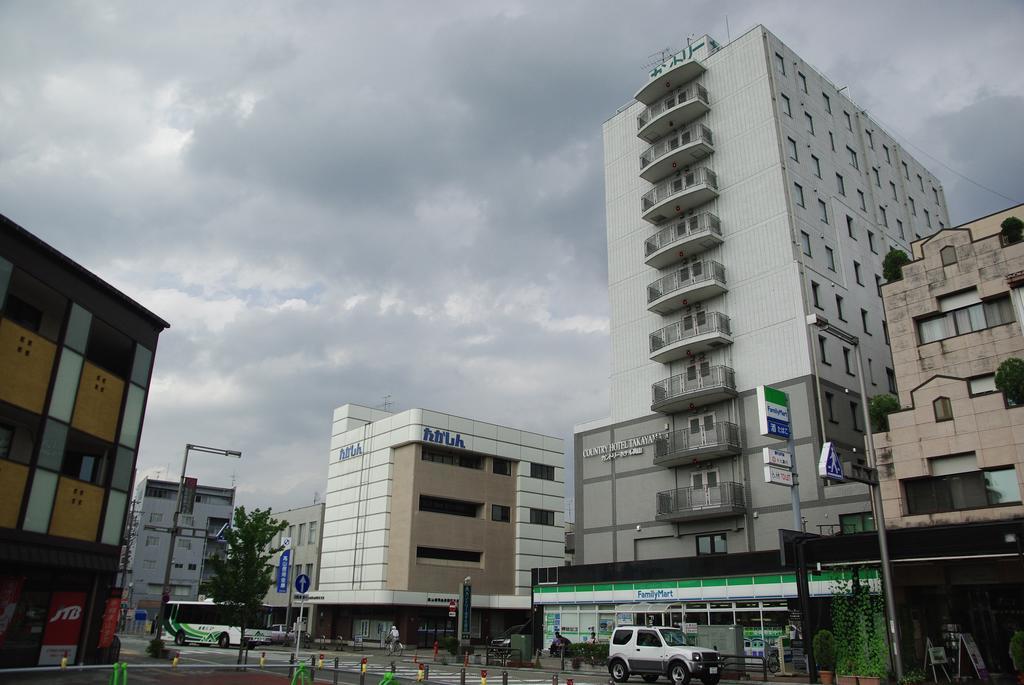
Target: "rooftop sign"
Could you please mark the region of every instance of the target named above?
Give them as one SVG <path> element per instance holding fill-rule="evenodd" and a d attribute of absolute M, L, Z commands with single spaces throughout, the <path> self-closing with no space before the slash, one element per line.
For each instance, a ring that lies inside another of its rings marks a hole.
<path fill-rule="evenodd" d="M 667 432 L 659 432 L 645 435 L 583 450 L 583 458 L 601 456 L 603 461 L 609 461 L 620 457 L 638 455 L 643 453 L 645 447 L 652 444 L 658 439 L 667 436 Z"/>

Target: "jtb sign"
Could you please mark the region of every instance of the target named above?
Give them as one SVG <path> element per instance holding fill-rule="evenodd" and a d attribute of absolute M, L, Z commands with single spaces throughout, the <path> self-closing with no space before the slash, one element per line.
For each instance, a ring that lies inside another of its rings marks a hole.
<path fill-rule="evenodd" d="M 757 393 L 758 411 L 760 426 L 760 432 L 761 436 L 789 439 L 791 434 L 790 411 L 787 393 L 768 386 L 757 386 Z"/>
<path fill-rule="evenodd" d="M 461 435 L 457 433 L 453 435 L 448 431 L 442 431 L 438 429 L 432 429 L 428 427 L 424 427 L 423 437 L 422 440 L 426 442 L 455 447 L 465 448 L 466 446 Z"/>

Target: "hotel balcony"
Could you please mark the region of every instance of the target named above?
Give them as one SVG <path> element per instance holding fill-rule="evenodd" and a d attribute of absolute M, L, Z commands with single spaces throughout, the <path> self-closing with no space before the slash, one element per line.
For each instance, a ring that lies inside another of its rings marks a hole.
<path fill-rule="evenodd" d="M 693 356 L 732 343 L 730 320 L 728 316 L 717 312 L 700 312 L 684 315 L 683 319 L 650 334 L 650 360 L 665 363 Z"/>
<path fill-rule="evenodd" d="M 741 451 L 739 428 L 736 424 L 729 422 L 717 422 L 710 428 L 701 424 L 700 419 L 692 419 L 694 431 L 687 429 L 676 431 L 655 441 L 655 451 L 654 464 L 668 468 L 702 462 L 721 457 L 739 455 Z"/>
<path fill-rule="evenodd" d="M 708 211 L 682 219 L 645 240 L 645 263 L 649 266 L 660 269 L 668 266 L 686 257 L 693 256 L 721 244 L 723 240 L 719 218 Z"/>
<path fill-rule="evenodd" d="M 669 521 L 678 522 L 725 517 L 745 514 L 747 510 L 742 483 L 726 482 L 714 486 L 683 488 L 656 493 L 656 519 L 660 521 Z"/>
<path fill-rule="evenodd" d="M 652 143 L 668 134 L 672 130 L 693 122 L 710 110 L 709 100 L 707 90 L 699 84 L 694 84 L 679 89 L 645 109 L 637 117 L 638 137 Z"/>
<path fill-rule="evenodd" d="M 717 175 L 707 167 L 698 168 L 683 172 L 658 184 L 641 198 L 642 218 L 646 221 L 657 224 L 671 217 L 679 215 L 688 210 L 706 203 L 718 197 Z"/>
<path fill-rule="evenodd" d="M 652 283 L 647 288 L 648 310 L 664 314 L 727 292 L 724 266 L 713 260 L 702 260 L 683 265 L 676 270 Z"/>
<path fill-rule="evenodd" d="M 641 177 L 647 181 L 653 183 L 708 156 L 714 152 L 712 131 L 704 124 L 694 124 L 672 134 L 651 146 L 640 157 Z"/>
<path fill-rule="evenodd" d="M 652 411 L 668 414 L 722 401 L 733 398 L 737 396 L 734 370 L 726 366 L 710 366 L 706 363 L 689 367 L 685 373 L 669 377 L 652 385 Z"/>
<path fill-rule="evenodd" d="M 673 57 L 672 63 L 653 78 L 634 95 L 635 99 L 649 107 L 673 90 L 680 88 L 704 73 L 706 69 L 702 63 L 696 59 L 681 59 Z"/>

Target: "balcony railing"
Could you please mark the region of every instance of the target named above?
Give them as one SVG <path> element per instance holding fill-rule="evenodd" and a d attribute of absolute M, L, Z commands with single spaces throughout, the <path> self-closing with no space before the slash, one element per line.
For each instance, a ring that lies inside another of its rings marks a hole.
<path fill-rule="evenodd" d="M 731 335 L 730 317 L 718 312 L 700 312 L 696 314 L 686 316 L 683 321 L 676 322 L 650 334 L 650 352 L 655 352 L 669 345 L 685 340 L 712 333 L 720 333 L 726 335 Z"/>
<path fill-rule="evenodd" d="M 694 84 L 679 89 L 652 105 L 640 113 L 637 117 L 638 131 L 659 116 L 679 105 L 692 101 L 698 101 L 709 107 L 709 100 L 707 91 L 701 84 Z"/>
<path fill-rule="evenodd" d="M 685 407 L 687 403 L 700 404 L 722 400 L 736 396 L 735 373 L 729 366 L 690 366 L 685 373 L 672 376 L 652 385 L 652 411 L 670 410 L 681 407 Z"/>
<path fill-rule="evenodd" d="M 718 186 L 716 174 L 710 169 L 706 167 L 699 167 L 683 173 L 677 177 L 668 179 L 660 183 L 642 197 L 642 212 L 647 212 L 668 199 L 692 189 L 705 186 L 717 192 Z M 680 206 L 680 211 L 686 207 Z"/>
<path fill-rule="evenodd" d="M 716 281 L 726 284 L 725 267 L 721 264 L 712 260 L 704 260 L 684 265 L 675 271 L 659 279 L 648 286 L 648 305 L 664 296 L 687 287 L 708 281 Z"/>
<path fill-rule="evenodd" d="M 648 257 L 663 248 L 688 238 L 702 236 L 710 234 L 721 238 L 722 234 L 719 217 L 709 212 L 703 212 L 688 217 L 660 231 L 656 234 L 646 239 L 645 244 L 645 256 Z"/>
<path fill-rule="evenodd" d="M 674 466 L 698 460 L 702 457 L 715 457 L 739 454 L 741 449 L 739 426 L 734 423 L 717 420 L 711 428 L 701 425 L 698 431 L 680 430 L 656 439 L 654 461 L 655 465 Z"/>
<path fill-rule="evenodd" d="M 642 170 L 654 161 L 675 150 L 700 140 L 708 146 L 713 146 L 713 136 L 711 130 L 703 124 L 695 124 L 681 130 L 651 146 L 640 156 L 640 166 Z"/>
<path fill-rule="evenodd" d="M 727 516 L 746 513 L 746 504 L 742 484 L 735 482 L 725 482 L 713 486 L 683 488 L 656 493 L 656 519 L 661 520 L 692 520 Z"/>

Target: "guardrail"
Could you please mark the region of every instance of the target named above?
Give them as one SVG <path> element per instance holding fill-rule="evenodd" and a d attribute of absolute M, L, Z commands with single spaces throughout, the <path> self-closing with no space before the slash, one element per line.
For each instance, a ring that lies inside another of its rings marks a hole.
<path fill-rule="evenodd" d="M 768 661 L 766 657 L 761 656 L 733 655 L 719 654 L 719 666 L 723 676 L 725 671 L 730 671 L 748 673 L 755 673 L 760 672 L 762 676 L 762 681 L 768 681 Z"/>

